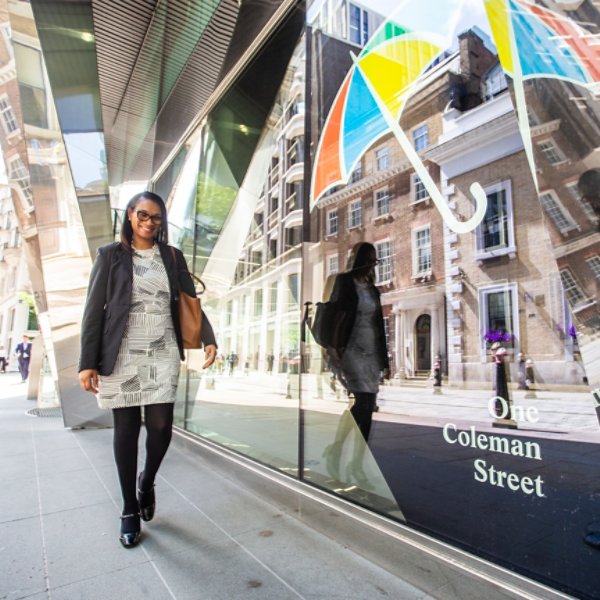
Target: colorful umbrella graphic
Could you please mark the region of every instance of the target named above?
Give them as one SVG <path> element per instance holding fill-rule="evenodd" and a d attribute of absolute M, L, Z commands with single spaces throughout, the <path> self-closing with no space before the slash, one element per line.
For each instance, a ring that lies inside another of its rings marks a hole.
<path fill-rule="evenodd" d="M 505 72 L 513 78 L 519 125 L 534 178 L 536 180 L 523 81 L 534 78 L 554 78 L 589 87 L 600 83 L 600 46 L 596 37 L 569 18 L 553 11 L 523 0 L 485 0 L 485 6 L 502 66 Z"/>
<path fill-rule="evenodd" d="M 326 191 L 341 183 L 345 183 L 364 152 L 383 135 L 391 131 L 394 135 L 449 228 L 458 233 L 463 233 L 473 230 L 483 219 L 487 206 L 486 194 L 478 183 L 472 184 L 471 191 L 476 201 L 476 211 L 468 221 L 460 221 L 452 214 L 444 198 L 399 123 L 400 116 L 408 98 L 413 91 L 420 77 L 447 46 L 446 38 L 434 33 L 414 32 L 388 21 L 378 31 L 357 57 L 353 56 L 354 64 L 341 85 L 324 126 L 315 157 L 311 190 L 311 209 L 315 207 L 318 200 Z"/>

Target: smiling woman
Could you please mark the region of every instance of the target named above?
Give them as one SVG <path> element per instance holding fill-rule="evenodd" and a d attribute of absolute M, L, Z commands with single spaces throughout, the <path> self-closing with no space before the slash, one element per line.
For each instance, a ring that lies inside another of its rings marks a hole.
<path fill-rule="evenodd" d="M 141 192 L 129 201 L 121 230 L 121 241 L 100 248 L 91 274 L 81 336 L 80 383 L 84 390 L 96 393 L 99 407 L 113 410 L 114 428 L 114 450 L 123 498 L 120 539 L 124 547 L 136 546 L 141 536 L 140 519 L 151 521 L 155 508 L 154 479 L 170 443 L 174 404 L 179 376 L 180 360 L 184 359 L 181 329 L 177 307 L 180 291 L 195 297 L 194 285 L 182 253 L 168 244 L 166 207 L 161 197 L 151 192 Z M 216 355 L 216 342 L 210 323 L 204 317 L 202 339 L 205 350 L 205 368 L 211 365 Z M 137 475 L 137 450 L 143 405 L 147 434 L 145 469 Z"/>

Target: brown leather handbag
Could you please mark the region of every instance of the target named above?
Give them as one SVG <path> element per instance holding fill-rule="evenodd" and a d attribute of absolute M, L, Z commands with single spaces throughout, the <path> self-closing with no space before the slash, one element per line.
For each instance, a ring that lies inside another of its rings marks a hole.
<path fill-rule="evenodd" d="M 202 290 L 198 292 L 196 297 L 189 296 L 181 287 L 179 283 L 178 298 L 178 309 L 180 328 L 184 349 L 198 349 L 202 347 L 202 320 L 203 314 L 199 295 L 204 292 L 205 286 L 201 279 L 186 270 L 179 273 L 184 272 L 188 274 L 197 282 L 202 286 Z M 175 252 L 173 248 L 171 248 L 175 264 L 177 264 Z"/>

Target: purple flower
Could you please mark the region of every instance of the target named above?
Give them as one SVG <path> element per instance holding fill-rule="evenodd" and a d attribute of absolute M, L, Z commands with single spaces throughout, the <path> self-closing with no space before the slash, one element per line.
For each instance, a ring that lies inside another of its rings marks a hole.
<path fill-rule="evenodd" d="M 513 340 L 513 335 L 505 330 L 503 327 L 498 329 L 488 329 L 483 336 L 485 341 L 489 343 L 500 342 L 509 342 Z"/>
<path fill-rule="evenodd" d="M 575 328 L 574 324 L 571 324 L 569 328 L 568 333 L 572 338 L 576 338 L 577 334 L 576 328 Z"/>

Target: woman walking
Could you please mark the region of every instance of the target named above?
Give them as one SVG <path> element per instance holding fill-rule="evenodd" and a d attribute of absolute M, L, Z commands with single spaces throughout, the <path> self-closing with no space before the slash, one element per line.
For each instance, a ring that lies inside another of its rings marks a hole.
<path fill-rule="evenodd" d="M 141 520 L 150 521 L 155 513 L 154 481 L 171 439 L 174 403 L 179 374 L 180 360 L 184 360 L 182 339 L 177 307 L 179 289 L 195 296 L 194 285 L 183 254 L 168 244 L 166 207 L 160 196 L 147 191 L 136 195 L 128 203 L 121 230 L 121 241 L 99 248 L 91 273 L 81 331 L 80 384 L 84 390 L 96 393 L 99 407 L 112 410 L 114 421 L 114 453 L 123 499 L 123 506 L 119 539 L 126 549 L 135 546 L 141 538 Z M 213 363 L 216 355 L 216 339 L 208 320 L 204 315 L 202 331 L 206 368 Z M 145 466 L 141 474 L 137 474 L 138 439 L 141 426 L 141 407 L 144 407 L 144 420 L 147 433 Z"/>
<path fill-rule="evenodd" d="M 383 317 L 379 292 L 375 285 L 375 267 L 378 262 L 375 246 L 366 242 L 362 242 L 354 246 L 349 262 L 349 270 L 337 275 L 330 300 L 339 306 L 340 322 L 335 324 L 335 347 L 328 348 L 331 364 L 340 381 L 353 396 L 354 400 L 349 412 L 356 423 L 364 441 L 357 441 L 349 472 L 362 484 L 366 478 L 362 469 L 362 458 L 370 433 L 381 376 L 389 377 L 389 367 Z M 339 479 L 339 463 L 343 444 L 353 424 L 345 413 L 341 418 L 334 442 L 326 450 L 327 466 L 330 473 Z"/>

